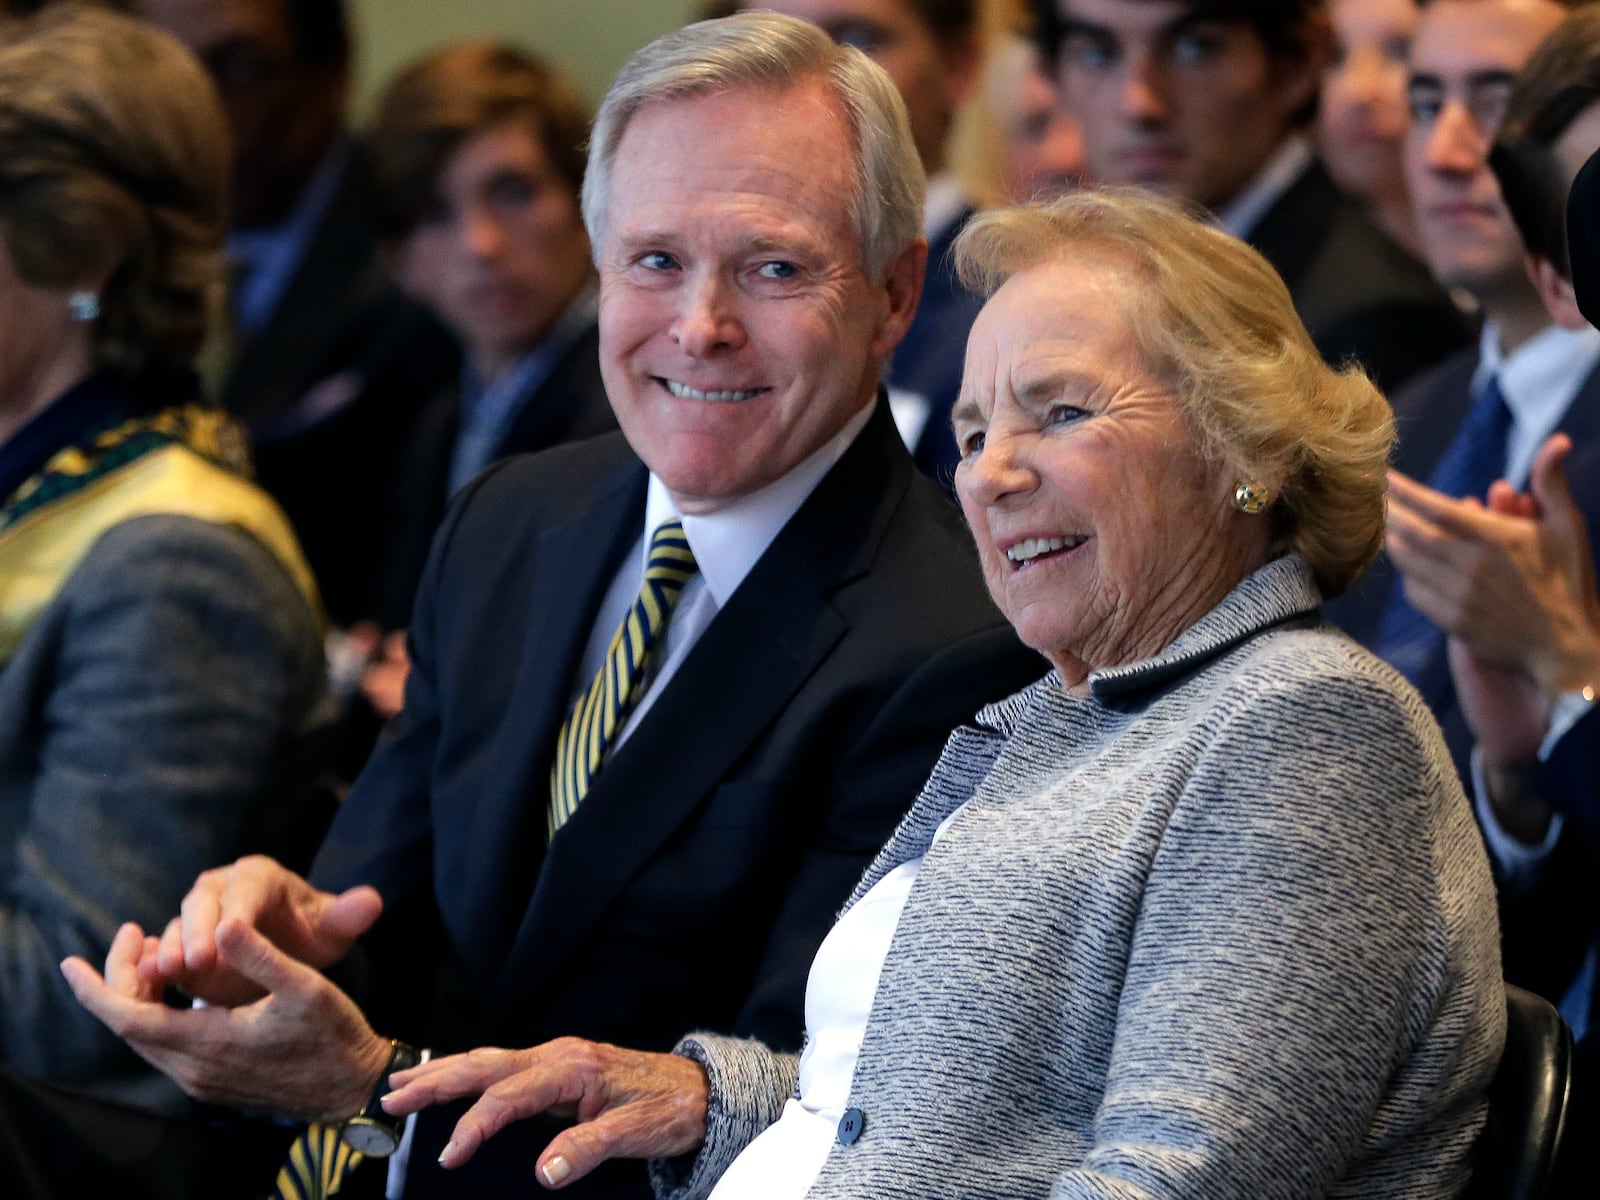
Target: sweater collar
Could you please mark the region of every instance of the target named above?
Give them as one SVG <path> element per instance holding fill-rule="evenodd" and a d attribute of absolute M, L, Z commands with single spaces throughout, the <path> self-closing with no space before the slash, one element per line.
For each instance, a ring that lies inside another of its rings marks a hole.
<path fill-rule="evenodd" d="M 1088 675 L 1091 699 L 1103 706 L 1119 707 L 1149 699 L 1147 693 L 1170 688 L 1227 652 L 1266 631 L 1282 625 L 1314 620 L 1322 599 L 1310 568 L 1299 555 L 1292 553 L 1264 565 L 1233 588 L 1220 603 L 1155 656 Z M 1034 693 L 1041 689 L 1063 695 L 1060 675 L 1053 670 L 1032 687 L 1004 701 L 989 705 L 978 714 L 979 724 L 1009 735 Z"/>

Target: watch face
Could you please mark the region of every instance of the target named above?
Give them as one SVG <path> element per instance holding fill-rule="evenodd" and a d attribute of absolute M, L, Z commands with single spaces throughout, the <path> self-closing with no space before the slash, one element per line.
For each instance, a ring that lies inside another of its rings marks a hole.
<path fill-rule="evenodd" d="M 369 1157 L 385 1157 L 394 1153 L 399 1144 L 399 1137 L 394 1130 L 370 1118 L 357 1116 L 345 1124 L 342 1131 L 342 1140 L 350 1147 Z"/>

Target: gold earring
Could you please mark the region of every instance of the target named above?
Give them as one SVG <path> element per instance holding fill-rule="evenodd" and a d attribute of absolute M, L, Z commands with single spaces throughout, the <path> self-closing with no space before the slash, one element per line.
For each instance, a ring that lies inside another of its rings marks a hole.
<path fill-rule="evenodd" d="M 1237 507 L 1243 512 L 1250 515 L 1258 515 L 1267 508 L 1271 500 L 1271 496 L 1267 487 L 1258 481 L 1243 481 L 1238 484 L 1234 493 L 1234 500 Z"/>

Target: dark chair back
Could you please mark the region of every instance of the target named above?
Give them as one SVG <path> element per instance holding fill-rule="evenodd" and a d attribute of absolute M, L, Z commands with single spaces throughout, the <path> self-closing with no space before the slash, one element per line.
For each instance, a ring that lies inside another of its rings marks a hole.
<path fill-rule="evenodd" d="M 1570 1095 L 1574 1047 L 1571 1031 L 1557 1009 L 1543 998 L 1508 984 L 1506 988 L 1508 1015 L 1505 1050 L 1490 1089 L 1488 1118 L 1475 1150 L 1474 1171 L 1464 1200 L 1545 1200 L 1550 1191 L 1565 1128 Z"/>

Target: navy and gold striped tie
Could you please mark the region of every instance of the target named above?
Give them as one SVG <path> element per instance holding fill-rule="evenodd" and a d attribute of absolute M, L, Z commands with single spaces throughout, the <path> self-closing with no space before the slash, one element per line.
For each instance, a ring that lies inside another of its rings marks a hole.
<path fill-rule="evenodd" d="M 281 1167 L 269 1200 L 320 1200 L 338 1194 L 349 1176 L 365 1158 L 343 1142 L 339 1124 L 314 1123 L 294 1140 L 285 1164 Z"/>
<path fill-rule="evenodd" d="M 548 834 L 552 837 L 566 823 L 584 797 L 609 748 L 638 699 L 654 651 L 686 584 L 698 570 L 679 519 L 666 521 L 653 533 L 641 591 L 611 639 L 604 663 L 586 692 L 579 698 L 560 733 L 551 775 L 551 799 L 548 814 Z"/>

